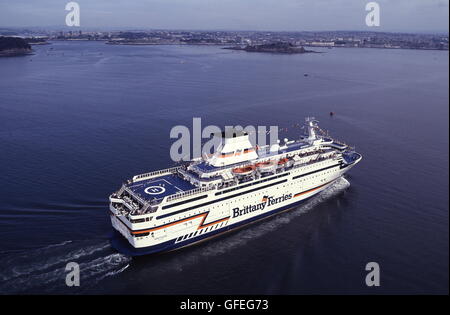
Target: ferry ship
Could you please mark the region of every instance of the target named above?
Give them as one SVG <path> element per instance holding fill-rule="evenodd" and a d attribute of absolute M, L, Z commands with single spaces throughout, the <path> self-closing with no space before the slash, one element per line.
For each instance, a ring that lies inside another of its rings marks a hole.
<path fill-rule="evenodd" d="M 119 237 L 113 239 L 113 246 L 123 253 L 134 256 L 169 251 L 197 243 L 294 208 L 302 202 L 324 190 L 343 175 L 361 160 L 362 156 L 347 145 L 332 138 L 323 132 L 314 118 L 306 118 L 306 133 L 298 140 L 278 142 L 272 145 L 258 147 L 252 145 L 248 134 L 244 131 L 232 130 L 214 135 L 221 138 L 221 144 L 214 154 L 196 159 L 179 166 L 134 176 L 123 184 L 120 189 L 110 196 L 110 216 L 113 228 Z"/>

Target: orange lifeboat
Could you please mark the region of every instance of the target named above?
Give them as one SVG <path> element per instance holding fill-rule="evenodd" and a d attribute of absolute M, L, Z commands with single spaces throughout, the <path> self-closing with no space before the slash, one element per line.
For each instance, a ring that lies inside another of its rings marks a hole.
<path fill-rule="evenodd" d="M 232 171 L 234 174 L 241 175 L 245 175 L 250 174 L 255 170 L 255 166 L 253 165 L 249 165 L 247 166 L 241 167 L 233 169 Z"/>
<path fill-rule="evenodd" d="M 282 165 L 286 164 L 289 160 L 288 158 L 282 158 L 284 159 L 280 159 L 278 162 L 278 165 Z"/>

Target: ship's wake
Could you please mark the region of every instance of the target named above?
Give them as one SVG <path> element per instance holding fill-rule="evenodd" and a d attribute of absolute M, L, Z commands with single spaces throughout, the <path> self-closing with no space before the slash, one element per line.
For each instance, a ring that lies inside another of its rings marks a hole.
<path fill-rule="evenodd" d="M 0 294 L 28 293 L 49 294 L 86 292 L 104 278 L 120 273 L 128 267 L 131 259 L 114 251 L 107 240 L 88 240 L 84 241 L 66 241 L 61 243 L 22 252 L 3 253 L 1 261 L 2 269 L 0 273 Z M 79 264 L 80 274 L 80 287 L 67 287 L 66 282 L 66 276 L 72 270 L 66 271 L 66 265 L 70 262 L 75 262 Z"/>
<path fill-rule="evenodd" d="M 61 243 L 21 252 L 1 252 L 0 289 L 0 294 L 21 294 L 25 293 L 44 294 L 87 293 L 94 291 L 101 285 L 102 280 L 119 274 L 128 268 L 132 262 L 132 258 L 116 252 L 110 245 L 109 240 L 98 240 L 90 240 L 66 241 Z M 136 262 L 142 261 L 142 268 L 132 268 L 134 273 L 154 271 L 159 273 L 179 271 L 203 259 L 213 256 L 224 254 L 235 248 L 240 247 L 252 240 L 277 229 L 289 223 L 295 218 L 309 211 L 321 203 L 339 194 L 349 187 L 350 183 L 342 177 L 318 195 L 312 198 L 304 204 L 288 212 L 279 215 L 255 225 L 243 229 L 226 237 L 209 242 L 204 246 L 194 246 L 187 250 L 181 250 L 158 258 L 154 256 L 143 257 Z M 66 282 L 66 277 L 69 272 L 64 269 L 69 262 L 75 262 L 79 264 L 80 270 L 80 287 L 67 287 Z"/>

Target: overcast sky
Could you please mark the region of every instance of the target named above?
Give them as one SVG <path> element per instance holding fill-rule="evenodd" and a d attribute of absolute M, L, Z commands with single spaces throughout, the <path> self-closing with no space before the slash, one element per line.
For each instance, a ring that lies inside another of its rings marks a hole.
<path fill-rule="evenodd" d="M 401 31 L 414 32 L 448 32 L 449 22 L 449 0 L 377 0 L 381 9 L 380 27 L 367 27 L 365 23 L 365 5 L 370 1 L 362 0 L 77 0 L 81 10 L 81 28 L 122 28 L 126 27 L 164 29 L 211 29 L 234 30 L 273 30 L 277 31 L 288 30 L 294 31 L 353 30 Z M 0 0 L 0 27 L 42 26 L 65 27 L 65 6 L 70 0 Z"/>

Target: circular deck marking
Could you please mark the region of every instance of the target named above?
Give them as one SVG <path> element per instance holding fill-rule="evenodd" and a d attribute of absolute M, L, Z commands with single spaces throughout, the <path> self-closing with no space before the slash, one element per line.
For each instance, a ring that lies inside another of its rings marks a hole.
<path fill-rule="evenodd" d="M 161 194 L 165 192 L 165 188 L 160 186 L 149 186 L 143 191 L 147 194 L 152 195 L 156 195 Z"/>

